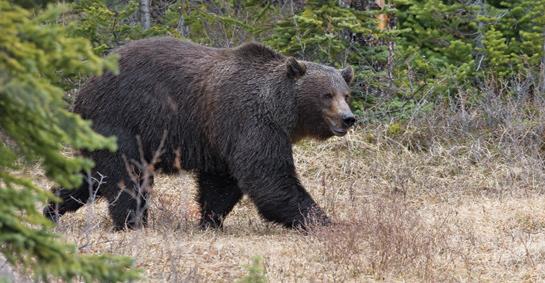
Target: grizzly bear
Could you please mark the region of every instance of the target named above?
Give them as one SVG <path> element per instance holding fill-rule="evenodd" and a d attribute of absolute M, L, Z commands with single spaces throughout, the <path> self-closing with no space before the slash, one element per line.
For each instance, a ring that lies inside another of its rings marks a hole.
<path fill-rule="evenodd" d="M 43 214 L 55 222 L 64 213 L 76 210 L 86 203 L 91 195 L 106 197 L 115 229 L 135 228 L 146 224 L 149 188 L 141 189 L 142 167 L 129 165 L 142 160 L 151 163 L 158 149 L 162 149 L 153 169 L 170 175 L 182 169 L 194 172 L 198 185 L 198 201 L 201 212 L 200 227 L 222 227 L 223 220 L 244 195 L 248 196 L 265 219 L 289 227 L 306 227 L 308 223 L 327 224 L 329 220 L 301 184 L 296 173 L 292 150 L 292 143 L 307 137 L 323 140 L 333 136 L 343 136 L 356 120 L 347 103 L 350 96 L 349 84 L 354 80 L 352 67 L 341 70 L 319 64 L 286 57 L 258 43 L 248 43 L 235 48 L 211 48 L 166 37 L 133 41 L 118 49 L 120 71 L 117 75 L 110 72 L 90 79 L 80 90 L 75 102 L 73 111 L 92 121 L 94 130 L 103 135 L 117 137 L 118 148 L 116 152 L 101 150 L 81 153 L 95 161 L 94 170 L 82 175 L 84 181 L 80 188 L 70 190 L 59 188 L 52 190 L 62 199 L 61 203 L 49 203 Z M 98 176 L 105 180 L 98 185 Z"/>

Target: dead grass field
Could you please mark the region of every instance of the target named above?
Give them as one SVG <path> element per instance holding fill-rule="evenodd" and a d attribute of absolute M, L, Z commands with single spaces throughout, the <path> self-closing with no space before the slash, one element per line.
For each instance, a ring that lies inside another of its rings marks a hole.
<path fill-rule="evenodd" d="M 226 221 L 224 231 L 200 231 L 196 226 L 198 215 L 194 199 L 195 185 L 189 173 L 157 178 L 153 193 L 149 227 L 141 231 L 112 233 L 105 202 L 86 206 L 76 213 L 63 217 L 56 230 L 79 246 L 81 253 L 108 253 L 132 256 L 143 270 L 145 282 L 232 282 L 247 274 L 247 266 L 255 256 L 261 257 L 269 282 L 363 282 L 380 280 L 412 282 L 417 281 L 478 281 L 487 282 L 510 281 L 545 281 L 545 171 L 542 161 L 531 153 L 516 152 L 514 147 L 485 144 L 478 138 L 458 143 L 445 143 L 428 138 L 425 150 L 411 150 L 403 143 L 419 135 L 411 135 L 394 140 L 385 135 L 386 128 L 359 129 L 342 138 L 335 138 L 323 143 L 307 142 L 295 146 L 295 157 L 302 182 L 318 202 L 334 219 L 336 225 L 318 229 L 307 235 L 260 221 L 252 204 L 246 199 L 236 207 Z"/>
<path fill-rule="evenodd" d="M 472 113 L 460 111 L 456 114 L 436 112 L 408 122 L 396 131 L 384 124 L 361 127 L 342 138 L 334 138 L 322 143 L 309 141 L 296 145 L 294 149 L 298 172 L 304 185 L 335 222 L 333 226 L 317 228 L 308 234 L 288 230 L 260 220 L 250 200 L 244 199 L 227 218 L 224 231 L 202 231 L 197 228 L 198 210 L 194 201 L 195 185 L 189 172 L 175 176 L 159 176 L 152 192 L 149 227 L 136 231 L 112 233 L 105 201 L 100 201 L 62 218 L 56 230 L 71 242 L 75 242 L 82 253 L 106 253 L 127 255 L 136 258 L 136 265 L 144 271 L 143 282 L 233 282 L 248 274 L 248 266 L 256 256 L 261 258 L 269 282 L 524 282 L 545 282 L 545 167 L 542 156 L 545 119 L 545 103 L 533 101 L 529 108 L 523 103 L 495 105 L 493 100 Z"/>

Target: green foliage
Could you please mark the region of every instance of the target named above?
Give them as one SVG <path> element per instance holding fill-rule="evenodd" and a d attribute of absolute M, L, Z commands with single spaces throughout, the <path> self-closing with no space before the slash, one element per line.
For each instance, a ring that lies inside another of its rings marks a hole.
<path fill-rule="evenodd" d="M 394 1 L 397 9 L 396 14 L 399 21 L 398 28 L 402 31 L 397 40 L 397 60 L 403 62 L 398 69 L 396 76 L 399 84 L 410 91 L 409 95 L 420 95 L 415 91 L 432 83 L 439 78 L 445 79 L 441 87 L 435 89 L 435 93 L 445 94 L 455 84 L 469 79 L 474 76 L 474 60 L 473 56 L 474 44 L 471 35 L 475 33 L 476 24 L 474 19 L 479 7 L 472 5 L 467 5 L 461 2 L 436 0 L 427 1 L 411 0 Z M 406 83 L 412 84 L 410 88 L 406 87 Z"/>
<path fill-rule="evenodd" d="M 391 137 L 395 137 L 401 135 L 403 131 L 403 126 L 402 124 L 398 122 L 394 122 L 394 123 L 389 124 L 387 128 L 387 135 Z"/>
<path fill-rule="evenodd" d="M 264 283 L 268 281 L 267 279 L 266 272 L 265 268 L 262 262 L 262 258 L 258 256 L 252 258 L 252 262 L 250 265 L 246 266 L 247 272 L 247 274 L 238 280 L 236 281 L 239 283 Z"/>
<path fill-rule="evenodd" d="M 416 0 L 396 0 L 398 27 L 403 31 L 398 39 L 398 60 L 405 63 L 397 68 L 398 85 L 406 87 L 405 77 L 409 78 L 409 83 L 418 86 L 424 86 L 438 79 L 444 80 L 444 85 L 434 89 L 434 95 L 444 96 L 454 94 L 459 87 L 482 87 L 482 78 L 491 78 L 509 81 L 520 75 L 525 75 L 529 72 L 537 72 L 543 53 L 545 22 L 545 1 L 518 0 L 514 1 L 460 1 L 432 0 L 428 1 Z"/>
<path fill-rule="evenodd" d="M 92 47 L 87 40 L 68 37 L 64 28 L 55 23 L 59 16 L 67 11 L 65 6 L 51 7 L 35 15 L 5 0 L 0 0 L 0 86 L 0 164 L 0 251 L 10 263 L 19 268 L 31 271 L 39 280 L 48 281 L 50 276 L 70 281 L 79 277 L 82 281 L 123 281 L 137 278 L 138 272 L 130 270 L 133 260 L 124 257 L 90 256 L 79 255 L 74 246 L 64 244 L 48 229 L 51 224 L 36 209 L 36 204 L 44 202 L 54 196 L 35 186 L 31 180 L 14 173 L 30 164 L 39 162 L 45 170 L 46 176 L 61 186 L 72 187 L 79 185 L 81 181 L 79 173 L 91 169 L 92 161 L 79 157 L 68 157 L 62 153 L 64 146 L 93 150 L 103 148 L 115 150 L 115 141 L 111 138 L 105 138 L 93 132 L 89 123 L 67 110 L 63 98 L 64 91 L 59 86 L 60 80 L 85 74 L 99 74 L 105 69 L 116 70 L 115 58 L 101 59 L 94 54 Z"/>
<path fill-rule="evenodd" d="M 71 35 L 85 38 L 91 41 L 97 54 L 103 54 L 112 49 L 128 41 L 152 36 L 163 35 L 177 35 L 176 31 L 164 25 L 156 24 L 144 32 L 135 15 L 138 9 L 138 0 L 131 0 L 126 4 L 110 5 L 104 0 L 82 0 L 77 2 L 73 9 L 76 14 L 76 19 L 71 19 L 71 23 L 69 29 Z"/>
<path fill-rule="evenodd" d="M 377 23 L 372 13 L 339 6 L 336 1 L 308 1 L 303 11 L 298 14 L 286 19 L 277 25 L 271 38 L 267 40 L 268 44 L 284 53 L 341 66 L 348 62 L 355 63 L 363 62 L 365 50 L 357 50 L 357 43 L 353 40 L 356 35 L 376 36 L 380 35 L 376 29 Z"/>
<path fill-rule="evenodd" d="M 492 27 L 487 31 L 485 32 L 483 42 L 485 52 L 488 64 L 487 63 L 487 67 L 495 71 L 499 78 L 507 78 L 510 74 L 511 68 L 511 56 L 509 53 L 508 46 L 504 34 Z"/>
<path fill-rule="evenodd" d="M 245 0 L 215 0 L 213 1 L 181 1 L 177 4 L 172 6 L 167 13 L 167 21 L 172 26 L 177 25 L 178 31 L 182 36 L 190 39 L 195 42 L 212 46 L 221 47 L 235 46 L 247 41 L 260 39 L 263 34 L 271 28 L 274 22 L 275 15 L 278 15 L 278 9 L 267 1 Z"/>
<path fill-rule="evenodd" d="M 530 0 L 517 0 L 515 1 L 502 1 L 497 7 L 504 15 L 497 17 L 493 23 L 504 35 L 505 40 L 507 44 L 508 51 L 514 58 L 514 66 L 518 72 L 522 66 L 534 67 L 538 65 L 540 60 L 543 55 L 543 49 L 545 30 L 545 1 L 541 0 L 534 1 Z"/>
<path fill-rule="evenodd" d="M 74 9 L 75 15 L 70 20 L 70 33 L 90 40 L 98 54 L 104 54 L 108 51 L 128 41 L 152 36 L 167 35 L 189 39 L 194 42 L 219 47 L 234 46 L 250 40 L 257 39 L 258 35 L 270 29 L 273 21 L 272 17 L 278 10 L 270 4 L 262 1 L 250 0 L 241 1 L 237 0 L 221 1 L 177 1 L 156 12 L 161 15 L 154 20 L 150 29 L 144 31 L 138 21 L 138 0 L 131 0 L 124 4 L 113 4 L 106 0 L 82 0 L 77 2 Z"/>

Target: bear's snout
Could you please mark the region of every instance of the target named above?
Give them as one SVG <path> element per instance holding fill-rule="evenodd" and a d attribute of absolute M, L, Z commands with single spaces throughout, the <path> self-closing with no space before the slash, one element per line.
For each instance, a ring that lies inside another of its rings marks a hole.
<path fill-rule="evenodd" d="M 342 119 L 343 123 L 343 125 L 345 128 L 349 128 L 349 127 L 353 126 L 356 121 L 356 119 L 352 113 L 348 113 L 350 114 L 344 114 Z"/>

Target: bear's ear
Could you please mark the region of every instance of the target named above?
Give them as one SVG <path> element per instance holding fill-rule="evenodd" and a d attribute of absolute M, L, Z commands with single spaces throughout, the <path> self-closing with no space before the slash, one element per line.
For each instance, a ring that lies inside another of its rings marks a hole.
<path fill-rule="evenodd" d="M 353 82 L 354 76 L 354 71 L 352 67 L 350 66 L 347 67 L 341 70 L 341 74 L 346 83 L 349 85 Z"/>
<path fill-rule="evenodd" d="M 286 61 L 287 71 L 288 78 L 297 79 L 303 76 L 306 72 L 306 67 L 304 63 L 298 61 L 294 58 L 293 57 L 289 57 Z"/>

